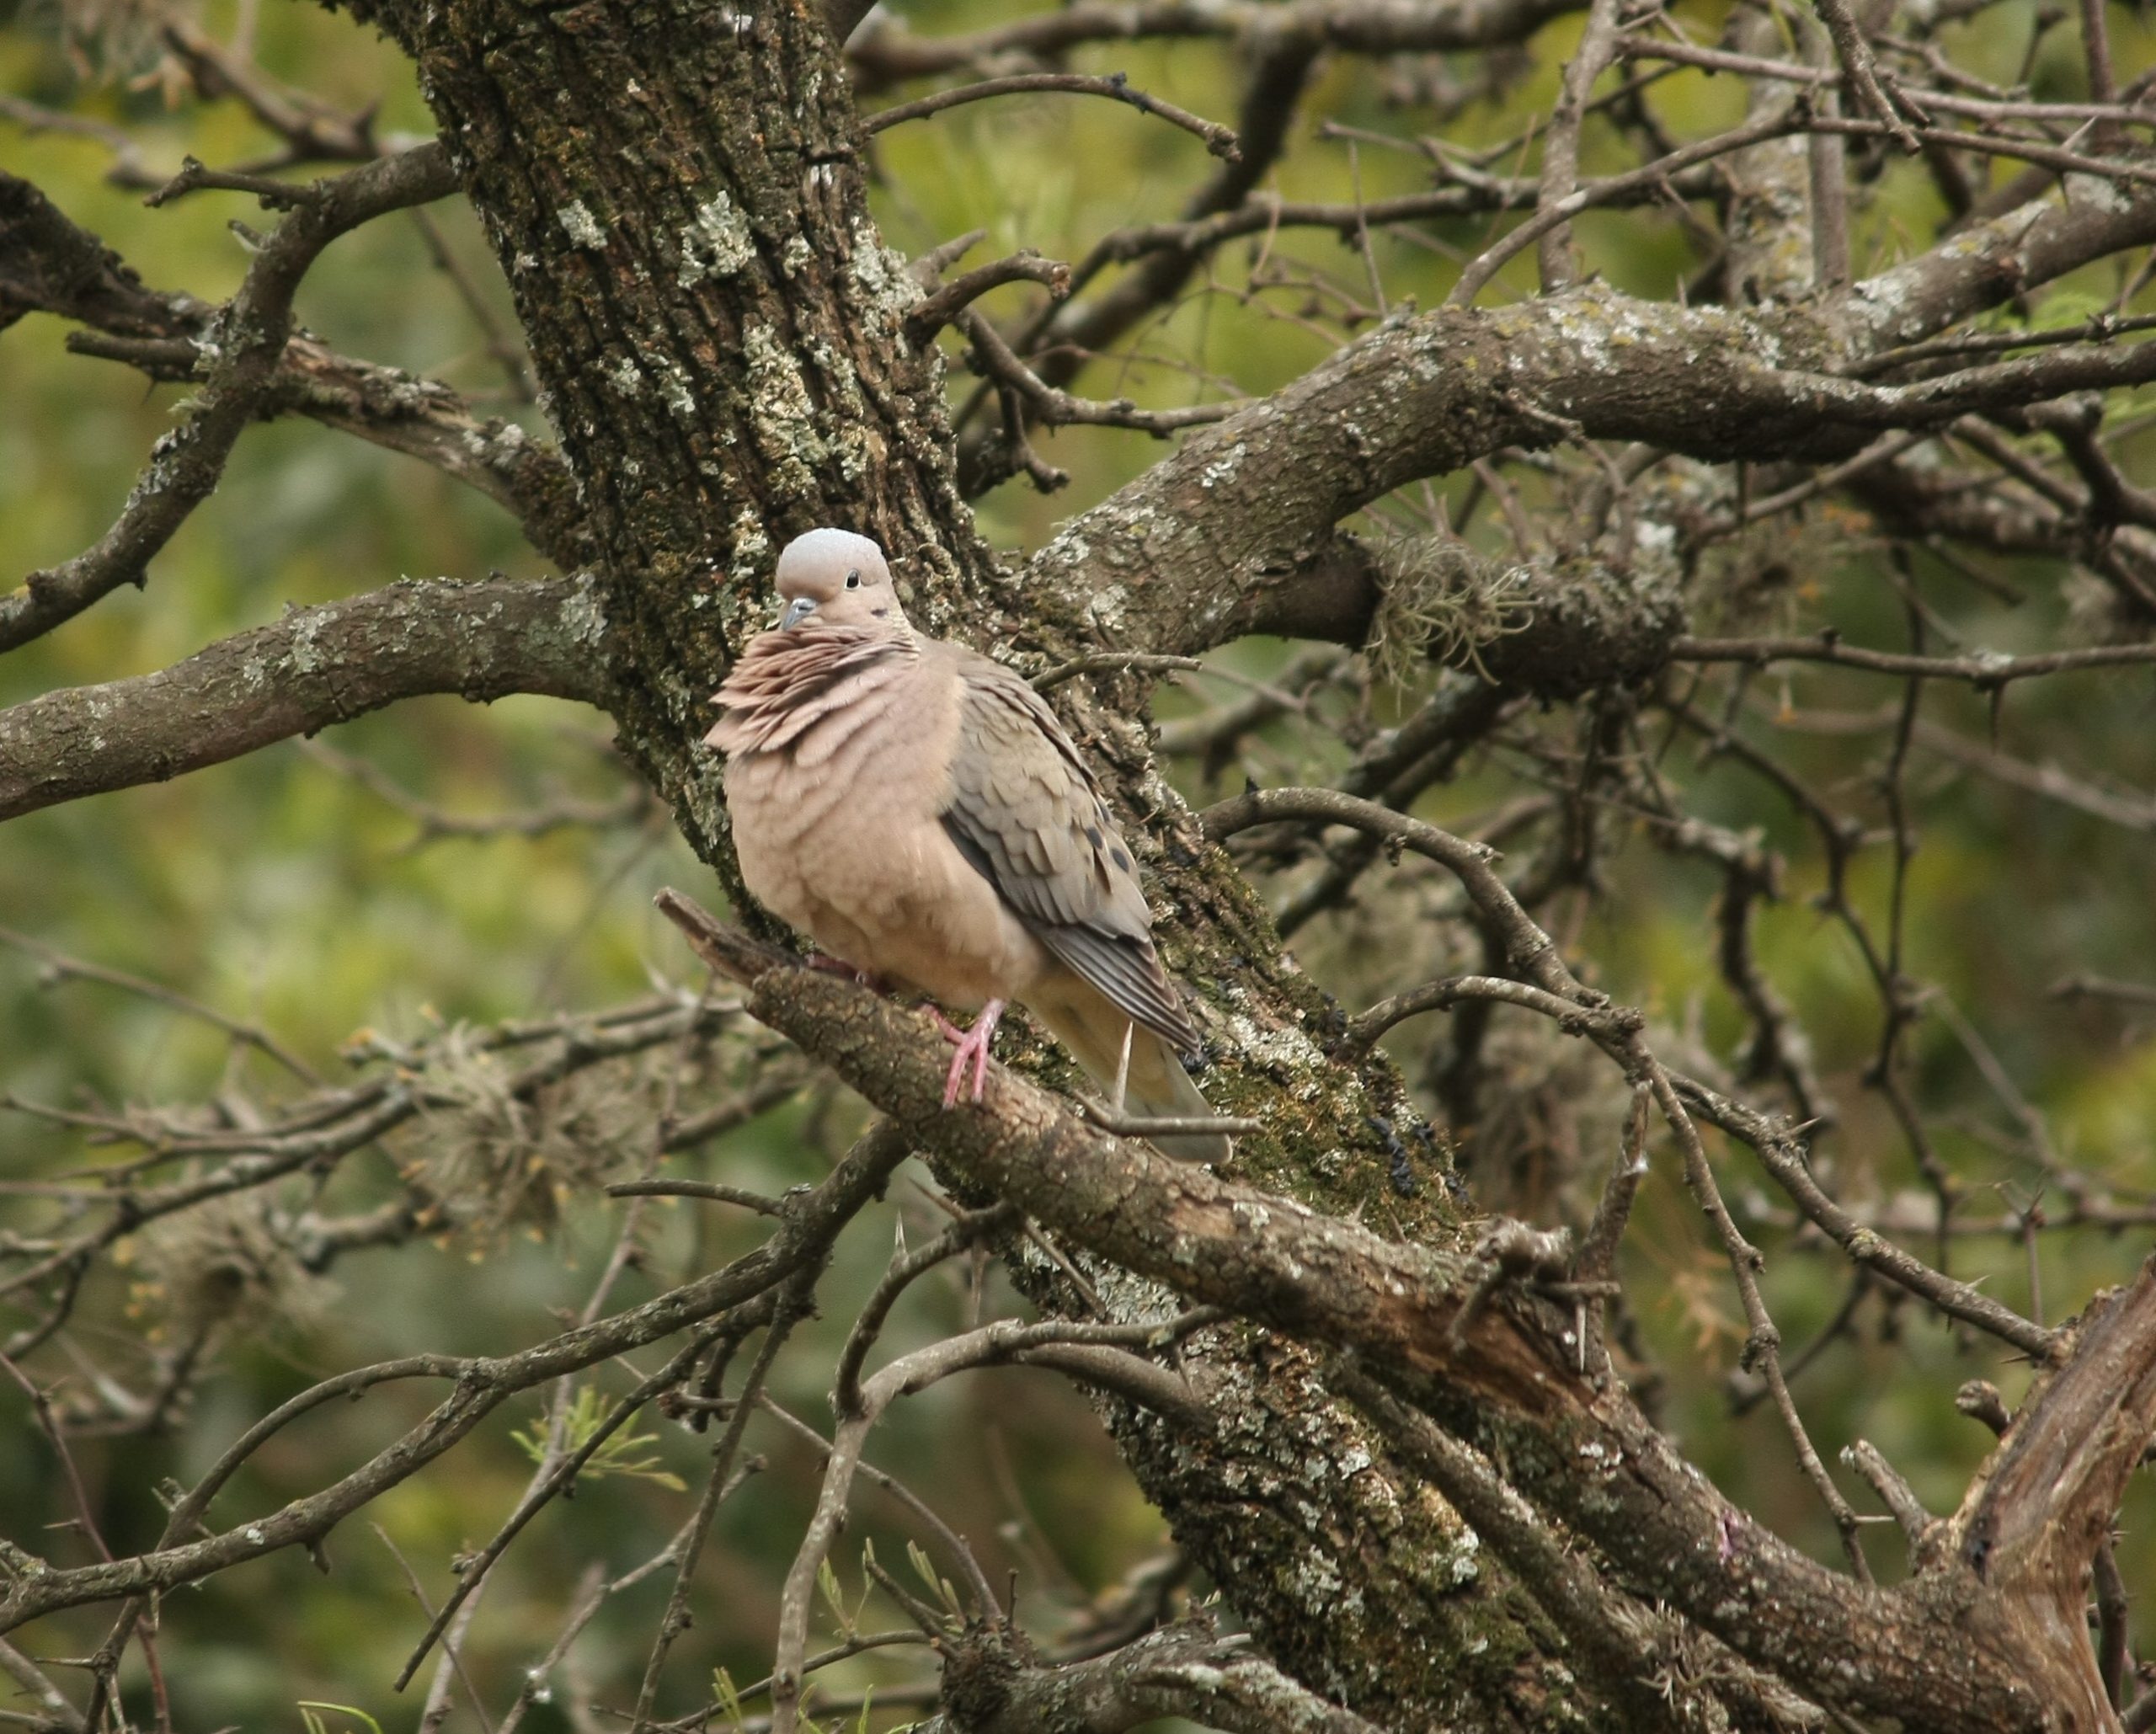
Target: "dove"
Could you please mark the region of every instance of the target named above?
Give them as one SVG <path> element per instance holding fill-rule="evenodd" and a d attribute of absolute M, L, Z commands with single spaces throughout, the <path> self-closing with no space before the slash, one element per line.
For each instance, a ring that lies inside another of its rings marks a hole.
<path fill-rule="evenodd" d="M 921 635 L 908 622 L 877 542 L 829 527 L 796 537 L 778 558 L 779 624 L 753 639 L 712 701 L 723 714 L 706 740 L 725 755 L 724 786 L 742 878 L 752 894 L 840 964 L 867 979 L 979 1014 L 969 1031 L 938 1020 L 954 1044 L 943 1105 L 958 1103 L 971 1067 L 971 1099 L 980 1100 L 996 1023 L 1010 1003 L 1023 1005 L 1109 1093 L 1124 1075 L 1123 1107 L 1145 1118 L 1209 1117 L 1213 1112 L 1182 1065 L 1199 1038 L 1157 954 L 1137 869 L 1084 760 L 1046 703 L 1023 677 L 972 648 Z M 1192 1161 L 1224 1160 L 1230 1144 L 1218 1134 L 1166 1134 L 1152 1139 L 1166 1154 Z"/>

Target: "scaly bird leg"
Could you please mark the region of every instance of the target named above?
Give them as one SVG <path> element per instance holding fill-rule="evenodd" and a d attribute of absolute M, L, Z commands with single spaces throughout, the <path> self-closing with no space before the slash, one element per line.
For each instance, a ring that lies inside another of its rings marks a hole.
<path fill-rule="evenodd" d="M 992 1039 L 1007 1002 L 998 998 L 988 1000 L 969 1031 L 961 1031 L 933 1006 L 930 1007 L 945 1038 L 956 1046 L 947 1079 L 942 1103 L 947 1110 L 955 1106 L 958 1101 L 969 1060 L 973 1069 L 971 1099 L 977 1103 L 982 1099 Z"/>

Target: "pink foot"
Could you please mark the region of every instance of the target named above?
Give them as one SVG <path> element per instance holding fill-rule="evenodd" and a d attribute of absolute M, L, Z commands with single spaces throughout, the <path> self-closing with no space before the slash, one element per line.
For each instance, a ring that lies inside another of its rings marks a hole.
<path fill-rule="evenodd" d="M 955 1106 L 959 1099 L 969 1061 L 973 1070 L 971 1099 L 977 1103 L 982 1099 L 992 1039 L 1007 1001 L 992 999 L 986 1003 L 969 1031 L 961 1031 L 931 1006 L 931 1010 L 944 1038 L 956 1047 L 947 1078 L 942 1104 L 947 1110 Z"/>

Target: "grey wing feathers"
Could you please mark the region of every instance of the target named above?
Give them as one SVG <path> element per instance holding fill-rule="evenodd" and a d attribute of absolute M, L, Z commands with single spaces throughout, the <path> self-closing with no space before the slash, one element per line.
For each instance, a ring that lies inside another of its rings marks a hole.
<path fill-rule="evenodd" d="M 1045 947 L 1126 1014 L 1187 1054 L 1197 1051 L 1199 1041 L 1151 943 L 1150 918 L 1129 852 L 1115 829 L 1083 760 L 1046 705 L 1025 681 L 989 659 L 966 654 L 959 668 L 961 714 L 953 763 L 951 805 L 942 816 L 946 832 Z"/>

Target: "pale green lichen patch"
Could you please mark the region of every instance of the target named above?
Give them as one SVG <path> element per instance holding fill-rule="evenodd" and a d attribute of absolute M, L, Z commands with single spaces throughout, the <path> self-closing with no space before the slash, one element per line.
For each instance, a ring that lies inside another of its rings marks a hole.
<path fill-rule="evenodd" d="M 1463 1523 L 1449 1538 L 1450 1545 L 1438 1552 L 1433 1562 L 1440 1581 L 1455 1587 L 1464 1587 L 1477 1580 L 1481 1571 L 1479 1537 Z"/>
<path fill-rule="evenodd" d="M 1199 478 L 1199 486 L 1209 492 L 1235 478 L 1249 451 L 1246 442 L 1237 441 L 1202 470 Z"/>
<path fill-rule="evenodd" d="M 597 583 L 588 579 L 579 584 L 571 598 L 563 606 L 559 615 L 563 632 L 572 645 L 595 650 L 606 642 L 607 622 L 601 591 Z"/>
<path fill-rule="evenodd" d="M 557 213 L 558 221 L 574 244 L 580 248 L 595 250 L 602 249 L 606 244 L 606 232 L 581 200 L 573 200 Z"/>
<path fill-rule="evenodd" d="M 764 570 L 772 553 L 770 539 L 763 526 L 760 515 L 751 507 L 737 515 L 731 526 L 732 552 L 728 565 L 728 578 L 737 585 L 746 585 Z"/>
<path fill-rule="evenodd" d="M 766 326 L 751 325 L 745 333 L 744 346 L 752 401 L 751 414 L 758 445 L 786 488 L 803 492 L 814 488 L 815 472 L 830 459 L 830 451 L 819 428 L 817 411 L 804 380 L 790 352 Z"/>
<path fill-rule="evenodd" d="M 1119 638 L 1124 623 L 1128 593 L 1122 585 L 1110 585 L 1095 592 L 1086 602 L 1086 613 L 1103 638 L 1111 641 Z"/>
<path fill-rule="evenodd" d="M 1331 1070 L 1321 1051 L 1299 1027 L 1289 1026 L 1265 1029 L 1246 1013 L 1237 1010 L 1225 1018 L 1229 1036 L 1239 1056 L 1284 1076 L 1305 1078 L 1308 1089 L 1298 1089 L 1298 1095 L 1312 1096 L 1331 1086 Z"/>
<path fill-rule="evenodd" d="M 293 629 L 287 656 L 290 670 L 299 674 L 310 674 L 325 665 L 325 660 L 318 652 L 318 636 L 323 622 L 318 611 L 296 614 L 292 622 Z"/>
<path fill-rule="evenodd" d="M 679 232 L 680 258 L 676 276 L 677 285 L 686 288 L 705 280 L 736 275 L 755 260 L 756 253 L 746 215 L 737 208 L 726 191 L 719 190 L 710 201 L 697 206 L 693 221 Z"/>
<path fill-rule="evenodd" d="M 668 358 L 645 357 L 646 365 L 656 381 L 659 396 L 674 414 L 684 421 L 696 420 L 697 406 L 687 371 L 678 362 Z"/>
<path fill-rule="evenodd" d="M 903 257 L 884 246 L 874 227 L 865 216 L 857 217 L 851 228 L 847 272 L 860 297 L 859 309 L 873 335 L 879 329 L 894 328 L 924 294 L 906 268 Z"/>

